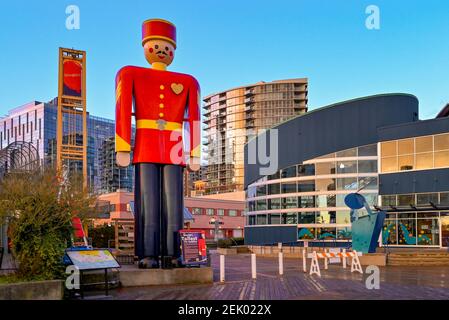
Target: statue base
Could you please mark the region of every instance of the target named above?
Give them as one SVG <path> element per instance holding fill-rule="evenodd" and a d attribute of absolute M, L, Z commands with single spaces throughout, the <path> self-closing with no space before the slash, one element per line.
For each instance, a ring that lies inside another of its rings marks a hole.
<path fill-rule="evenodd" d="M 120 282 L 122 287 L 152 286 L 163 285 L 201 284 L 208 284 L 213 283 L 213 271 L 211 267 L 191 268 L 158 269 L 140 269 L 136 266 L 123 266 L 119 271 Z"/>

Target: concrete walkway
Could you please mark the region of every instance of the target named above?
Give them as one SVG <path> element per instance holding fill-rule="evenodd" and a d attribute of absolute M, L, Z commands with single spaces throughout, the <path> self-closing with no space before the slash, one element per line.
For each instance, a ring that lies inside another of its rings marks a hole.
<path fill-rule="evenodd" d="M 277 259 L 271 258 L 257 258 L 258 274 L 257 280 L 251 280 L 250 255 L 235 255 L 226 257 L 226 284 L 215 283 L 210 285 L 171 286 L 130 288 L 120 289 L 112 291 L 113 299 L 142 300 L 152 299 L 171 300 L 225 300 L 229 299 L 244 300 L 324 299 L 348 299 L 352 300 L 365 299 L 449 299 L 449 267 L 389 267 L 381 268 L 380 275 L 381 282 L 379 291 L 366 289 L 365 282 L 366 275 L 351 273 L 349 269 L 343 270 L 341 266 L 331 265 L 328 270 L 322 270 L 322 278 L 302 273 L 302 260 L 290 259 L 284 259 L 285 268 L 283 277 L 278 275 Z M 219 258 L 214 253 L 212 260 L 215 281 L 219 280 Z"/>

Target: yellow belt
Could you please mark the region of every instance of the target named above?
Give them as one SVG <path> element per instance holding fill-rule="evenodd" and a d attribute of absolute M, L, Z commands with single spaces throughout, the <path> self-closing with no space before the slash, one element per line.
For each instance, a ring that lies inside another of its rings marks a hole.
<path fill-rule="evenodd" d="M 182 123 L 172 122 L 161 120 L 141 119 L 143 120 L 137 120 L 136 124 L 136 128 L 139 129 L 151 129 L 162 130 L 175 131 L 182 130 Z"/>

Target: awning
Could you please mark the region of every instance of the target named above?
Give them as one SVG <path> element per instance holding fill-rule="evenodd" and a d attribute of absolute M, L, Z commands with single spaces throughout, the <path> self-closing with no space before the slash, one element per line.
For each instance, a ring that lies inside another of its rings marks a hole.
<path fill-rule="evenodd" d="M 192 214 L 188 209 L 184 207 L 184 221 L 194 221 L 194 218 Z"/>

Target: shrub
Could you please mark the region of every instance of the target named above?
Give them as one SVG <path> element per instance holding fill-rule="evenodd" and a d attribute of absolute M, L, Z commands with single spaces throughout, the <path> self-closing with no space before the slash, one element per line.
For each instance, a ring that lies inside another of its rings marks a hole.
<path fill-rule="evenodd" d="M 106 224 L 101 226 L 89 229 L 89 236 L 92 240 L 92 246 L 96 248 L 107 248 L 110 244 L 109 240 L 115 240 L 115 230 L 114 226 L 109 226 Z"/>
<path fill-rule="evenodd" d="M 61 188 L 54 170 L 38 170 L 33 172 L 17 172 L 8 174 L 0 184 L 0 217 L 8 219 L 12 244 L 12 250 L 18 266 L 18 277 L 24 280 L 43 280 L 61 278 L 65 272 L 62 263 L 63 252 L 71 243 L 72 227 L 70 223 L 74 214 L 82 218 L 91 210 L 95 199 L 87 194 L 83 189 L 78 176 L 72 176 L 65 188 Z"/>

